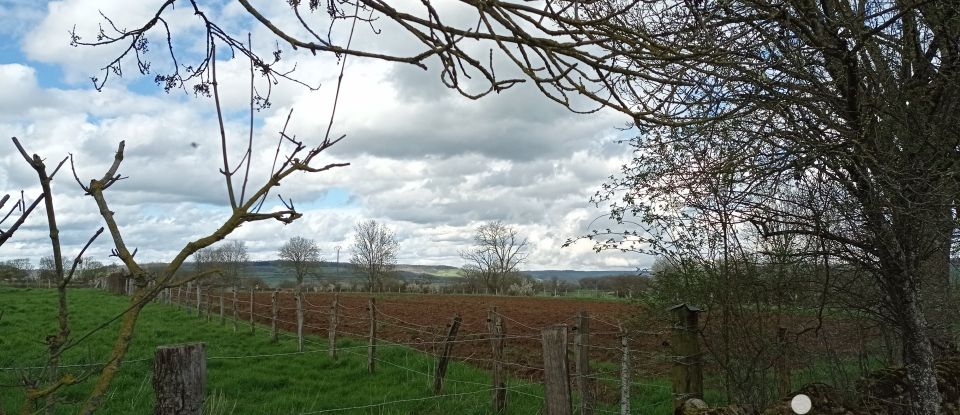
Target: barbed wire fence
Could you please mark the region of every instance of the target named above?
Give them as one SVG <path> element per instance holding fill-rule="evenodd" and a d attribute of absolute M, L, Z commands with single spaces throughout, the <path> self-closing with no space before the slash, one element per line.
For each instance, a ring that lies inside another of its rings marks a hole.
<path fill-rule="evenodd" d="M 395 311 L 411 307 L 427 309 L 431 304 L 408 297 L 396 302 L 386 298 L 368 299 L 363 294 L 309 293 L 296 302 L 296 292 L 282 291 L 240 293 L 208 290 L 195 285 L 165 289 L 156 301 L 182 310 L 210 323 L 225 326 L 231 320 L 235 330 L 244 323 L 249 323 L 251 334 L 265 325 L 273 342 L 281 336 L 295 340 L 303 347 L 287 352 L 208 356 L 206 360 L 253 360 L 326 353 L 335 359 L 340 355 L 368 359 L 368 369 L 373 372 L 377 366 L 390 366 L 435 385 L 432 396 L 386 400 L 374 403 L 315 410 L 304 414 L 338 413 L 385 408 L 412 402 L 429 401 L 489 393 L 492 413 L 504 413 L 511 395 L 540 399 L 548 414 L 647 413 L 653 408 L 673 407 L 689 397 L 703 397 L 702 355 L 693 346 L 697 341 L 695 316 L 692 327 L 677 325 L 660 327 L 655 330 L 626 328 L 623 323 L 583 312 L 571 317 L 573 322 L 539 326 L 510 315 L 495 307 L 489 308 L 486 319 L 461 321 L 459 315 L 445 317 L 424 313 L 413 319 Z M 465 363 L 491 372 L 491 382 L 485 383 L 445 377 L 444 369 L 451 362 Z M 377 355 L 377 348 L 396 348 L 424 354 L 433 362 L 424 370 Z M 670 352 L 650 348 L 651 339 L 656 341 L 671 334 Z M 132 357 L 123 364 L 159 363 L 154 357 Z M 695 309 L 681 308 L 677 315 L 681 319 L 696 315 Z M 107 364 L 101 362 L 61 366 L 93 368 Z M 39 367 L 0 367 L 0 371 L 43 369 Z M 673 386 L 651 381 L 670 376 Z M 314 340 L 306 335 L 327 336 L 328 342 Z M 444 384 L 455 385 L 453 390 L 444 393 Z M 424 323 L 435 318 L 437 323 Z"/>
<path fill-rule="evenodd" d="M 428 316 L 441 322 L 424 324 L 422 315 L 412 319 L 383 308 L 387 306 L 429 309 L 430 303 L 419 303 L 408 296 L 399 301 L 382 298 L 372 301 L 363 294 L 307 293 L 298 306 L 287 306 L 291 301 L 297 305 L 295 291 L 277 291 L 259 294 L 253 301 L 235 303 L 237 310 L 220 309 L 220 322 L 225 325 L 225 315 L 252 315 L 256 323 L 268 325 L 286 336 L 301 338 L 288 332 L 308 333 L 331 339 L 326 346 L 309 339 L 304 340 L 333 356 L 340 352 L 357 357 L 367 357 L 369 369 L 381 365 L 393 366 L 441 384 L 446 380 L 438 369 L 452 360 L 492 371 L 491 391 L 494 413 L 504 410 L 506 393 L 516 393 L 503 381 L 507 376 L 534 384 L 546 383 L 547 362 L 542 360 L 545 331 L 559 326 L 534 326 L 494 308 L 489 310 L 486 322 L 464 321 L 458 333 L 450 335 L 451 322 L 440 316 Z M 581 414 L 610 412 L 608 408 L 620 406 L 618 413 L 631 413 L 632 393 L 640 397 L 660 397 L 654 401 L 644 400 L 636 409 L 674 405 L 689 398 L 703 396 L 703 356 L 696 347 L 696 322 L 691 326 L 675 325 L 661 327 L 657 330 L 625 328 L 623 323 L 609 320 L 600 316 L 580 313 L 571 324 L 559 324 L 564 334 L 562 348 L 575 356 L 572 363 L 565 359 L 559 364 L 565 368 L 558 383 L 576 392 L 576 396 L 560 396 L 567 401 L 561 405 Z M 378 347 L 402 348 L 426 354 L 436 361 L 426 372 L 380 358 L 376 353 Z M 196 310 L 214 310 L 227 293 L 214 292 L 201 296 L 201 303 L 193 304 Z M 649 348 L 650 338 L 659 339 L 671 335 L 668 351 Z M 335 339 L 344 337 L 367 341 L 366 345 L 343 347 Z M 697 310 L 676 309 L 677 316 L 695 316 Z M 671 377 L 672 385 L 650 381 Z M 276 298 L 280 294 L 278 301 L 260 302 L 268 296 Z M 599 368 L 591 368 L 591 363 L 599 364 Z M 505 326 L 510 328 L 510 334 L 504 332 Z"/>

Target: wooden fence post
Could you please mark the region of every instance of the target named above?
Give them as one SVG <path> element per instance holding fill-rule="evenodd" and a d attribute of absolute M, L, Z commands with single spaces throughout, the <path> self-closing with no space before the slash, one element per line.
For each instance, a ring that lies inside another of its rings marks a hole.
<path fill-rule="evenodd" d="M 211 288 L 206 295 L 206 321 L 212 321 L 215 305 L 213 299 L 213 291 Z"/>
<path fill-rule="evenodd" d="M 542 332 L 544 368 L 545 400 L 546 415 L 570 415 L 572 411 L 570 387 L 568 373 L 567 350 L 567 326 L 563 324 L 544 328 Z"/>
<path fill-rule="evenodd" d="M 580 394 L 579 413 L 583 415 L 592 415 L 593 409 L 592 383 L 590 378 L 589 353 L 589 315 L 584 311 L 580 311 L 575 319 L 574 352 L 574 356 L 576 371 L 576 378 L 577 388 Z"/>
<path fill-rule="evenodd" d="M 271 342 L 276 343 L 278 340 L 278 333 L 277 329 L 278 321 L 278 300 L 277 302 L 278 291 L 275 289 L 271 296 L 271 335 L 270 333 Z"/>
<path fill-rule="evenodd" d="M 233 323 L 233 327 L 235 333 L 239 330 L 239 319 L 238 302 L 237 293 L 238 287 L 234 287 L 232 290 L 232 305 Z"/>
<path fill-rule="evenodd" d="M 674 408 L 678 408 L 687 400 L 691 398 L 703 399 L 703 388 L 702 357 L 699 350 L 698 331 L 698 316 L 701 309 L 684 304 L 679 304 L 669 309 L 676 317 L 671 344 L 674 361 L 672 372 L 672 380 L 674 400 Z"/>
<path fill-rule="evenodd" d="M 368 372 L 374 374 L 375 370 L 376 328 L 377 324 L 376 315 L 375 299 L 371 297 L 368 301 L 369 318 L 370 322 L 369 332 L 368 355 Z"/>
<path fill-rule="evenodd" d="M 334 293 L 333 301 L 331 307 L 330 318 L 328 332 L 328 339 L 329 343 L 328 348 L 329 357 L 336 359 L 337 358 L 336 343 L 336 332 L 339 321 L 338 320 L 338 312 L 339 308 L 338 299 L 338 293 Z"/>
<path fill-rule="evenodd" d="M 621 345 L 621 380 L 620 415 L 630 415 L 630 405 L 631 379 L 630 354 L 627 334 L 621 325 L 619 328 L 620 341 Z"/>
<path fill-rule="evenodd" d="M 197 284 L 196 297 L 196 309 L 197 317 L 200 318 L 202 317 L 201 300 L 201 288 L 200 284 Z"/>
<path fill-rule="evenodd" d="M 788 346 L 786 338 L 786 328 L 779 326 L 777 334 L 777 340 L 779 352 L 777 359 L 776 366 L 778 385 L 778 392 L 780 397 L 784 397 L 791 393 L 792 387 L 790 368 L 789 367 L 787 357 L 787 350 Z"/>
<path fill-rule="evenodd" d="M 435 372 L 433 389 L 434 395 L 441 393 L 443 385 L 443 379 L 446 373 L 449 359 L 461 322 L 461 318 L 458 313 L 453 319 L 448 333 L 443 342 L 443 347 Z"/>
<path fill-rule="evenodd" d="M 251 335 L 255 333 L 254 314 L 255 307 L 254 298 L 254 289 L 251 287 L 249 296 L 250 300 L 249 321 Z"/>
<path fill-rule="evenodd" d="M 201 415 L 204 398 L 204 386 L 206 379 L 206 364 L 205 347 L 203 343 L 188 344 L 168 346 L 161 346 L 156 349 L 155 356 L 153 382 L 156 399 L 154 414 L 159 415 Z"/>
<path fill-rule="evenodd" d="M 221 326 L 225 325 L 225 312 L 224 314 L 225 309 L 223 291 L 221 290 L 219 294 L 219 310 L 220 324 Z"/>
<path fill-rule="evenodd" d="M 493 361 L 493 394 L 492 401 L 495 415 L 505 412 L 506 402 L 506 389 L 504 372 L 503 367 L 503 356 L 505 329 L 502 319 L 494 306 L 488 313 L 488 325 L 491 336 L 491 342 Z"/>
<path fill-rule="evenodd" d="M 297 319 L 298 352 L 304 352 L 304 335 L 303 331 L 304 325 L 304 293 L 298 288 L 295 294 Z"/>

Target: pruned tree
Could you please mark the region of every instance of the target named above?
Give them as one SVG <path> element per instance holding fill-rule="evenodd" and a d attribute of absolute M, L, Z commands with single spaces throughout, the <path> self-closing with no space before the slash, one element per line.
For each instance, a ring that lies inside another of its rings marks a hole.
<path fill-rule="evenodd" d="M 254 116 L 257 109 L 265 107 L 269 92 L 261 94 L 256 91 L 254 80 L 257 73 L 273 81 L 280 75 L 257 60 L 250 61 L 249 134 L 240 141 L 232 140 L 228 136 L 220 103 L 220 85 L 217 75 L 216 48 L 224 45 L 222 38 L 209 37 L 207 53 L 212 57 L 209 62 L 190 71 L 199 83 L 194 90 L 198 95 L 210 98 L 215 109 L 219 130 L 215 138 L 219 142 L 223 163 L 218 170 L 223 177 L 227 195 L 228 213 L 218 228 L 187 243 L 167 262 L 156 269 L 147 269 L 136 257 L 137 249 L 128 245 L 108 198 L 108 190 L 119 181 L 128 178 L 120 173 L 127 145 L 123 140 L 119 143 L 112 162 L 103 174 L 90 180 L 81 180 L 71 155 L 69 159 L 76 184 L 96 205 L 114 246 L 112 253 L 125 267 L 134 287 L 129 307 L 109 320 L 117 325 L 103 324 L 88 332 L 73 336 L 70 332 L 66 296 L 66 288 L 86 248 L 103 230 L 98 231 L 74 260 L 72 268 L 63 267 L 50 185 L 53 176 L 68 159 L 64 158 L 52 173 L 48 173 L 42 159 L 37 154 L 30 157 L 15 138 L 13 142 L 28 164 L 37 172 L 44 193 L 31 206 L 21 202 L 19 219 L 1 235 L 5 242 L 38 202 L 45 201 L 52 244 L 59 304 L 57 333 L 47 338 L 49 356 L 44 378 L 24 380 L 26 392 L 21 413 L 34 413 L 42 401 L 49 410 L 57 401 L 54 396 L 91 377 L 97 378 L 78 412 L 85 415 L 93 413 L 100 407 L 129 349 L 140 313 L 144 307 L 166 289 L 210 276 L 214 270 L 208 270 L 185 277 L 176 274 L 184 262 L 198 251 L 226 238 L 231 232 L 246 223 L 268 220 L 291 223 L 302 216 L 291 200 L 280 197 L 280 206 L 270 206 L 266 202 L 284 180 L 297 173 L 318 173 L 349 165 L 349 163 L 329 162 L 322 164 L 317 160 L 322 153 L 342 140 L 344 136 L 331 136 L 334 114 L 331 110 L 329 126 L 324 135 L 309 145 L 286 131 L 291 115 L 291 110 L 275 144 L 273 164 L 265 171 L 264 177 L 257 177 L 251 167 L 254 162 Z M 93 333 L 108 327 L 116 327 L 116 335 L 111 351 L 104 364 L 92 370 L 76 372 L 83 369 L 59 370 L 59 359 L 62 353 L 83 344 Z M 243 157 L 231 160 L 230 154 L 242 149 Z M 104 35 L 99 43 L 110 43 L 111 37 Z"/>
<path fill-rule="evenodd" d="M 85 252 L 104 230 L 101 226 L 79 251 L 67 270 L 66 265 L 69 261 L 62 253 L 52 187 L 53 178 L 68 159 L 63 158 L 52 172 L 48 172 L 43 159 L 37 153 L 30 156 L 17 138 L 12 137 L 13 144 L 25 162 L 35 171 L 42 193 L 29 208 L 21 201 L 21 215 L 4 236 L 0 243 L 13 236 L 14 231 L 20 226 L 40 201 L 44 201 L 44 206 L 53 256 L 47 258 L 40 267 L 48 267 L 47 274 L 48 281 L 54 284 L 57 294 L 57 330 L 46 337 L 47 357 L 43 371 L 36 379 L 24 375 L 21 381 L 26 390 L 26 398 L 23 403 L 21 412 L 30 413 L 39 402 L 43 402 L 46 407 L 52 409 L 56 402 L 54 394 L 59 388 L 76 384 L 86 379 L 91 373 L 77 375 L 61 372 L 60 361 L 63 351 L 71 347 L 71 333 L 67 293 L 67 289 L 84 257 Z"/>
<path fill-rule="evenodd" d="M 292 271 L 295 275 L 297 291 L 302 290 L 304 279 L 308 276 L 313 275 L 320 261 L 322 261 L 319 247 L 314 240 L 298 236 L 289 239 L 278 251 L 278 256 L 281 260 L 283 265 Z"/>
<path fill-rule="evenodd" d="M 489 292 L 505 291 L 512 284 L 518 282 L 516 277 L 520 266 L 528 257 L 527 247 L 528 243 L 526 238 L 522 238 L 513 227 L 505 225 L 500 221 L 486 223 L 478 227 L 474 237 L 474 246 L 469 249 L 460 251 L 459 256 L 468 263 L 464 267 L 465 277 L 479 281 L 482 287 Z"/>
<path fill-rule="evenodd" d="M 395 235 L 385 224 L 372 220 L 358 222 L 355 226 L 355 233 L 350 262 L 355 269 L 366 276 L 368 289 L 372 292 L 375 288 L 382 290 L 385 279 L 391 276 L 396 266 L 399 243 Z"/>

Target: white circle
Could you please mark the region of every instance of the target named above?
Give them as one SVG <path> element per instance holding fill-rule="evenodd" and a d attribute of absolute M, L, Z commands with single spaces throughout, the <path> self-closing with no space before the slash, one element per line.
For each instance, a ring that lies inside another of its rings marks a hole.
<path fill-rule="evenodd" d="M 803 394 L 797 394 L 791 401 L 790 406 L 794 413 L 802 415 L 808 413 L 812 408 L 812 404 L 811 400 L 807 395 Z"/>

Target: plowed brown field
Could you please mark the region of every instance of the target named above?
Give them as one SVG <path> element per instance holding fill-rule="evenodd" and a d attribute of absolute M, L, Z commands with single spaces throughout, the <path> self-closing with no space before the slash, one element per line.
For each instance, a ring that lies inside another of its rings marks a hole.
<path fill-rule="evenodd" d="M 495 306 L 503 318 L 506 333 L 505 366 L 517 377 L 538 378 L 542 367 L 540 329 L 554 324 L 567 324 L 570 328 L 569 342 L 573 341 L 574 316 L 581 311 L 586 311 L 590 317 L 590 356 L 592 360 L 617 362 L 619 341 L 615 324 L 634 315 L 637 307 L 625 302 L 596 301 L 562 298 L 413 294 L 380 294 L 375 296 L 378 325 L 376 337 L 385 341 L 405 344 L 426 352 L 437 354 L 454 315 L 461 316 L 462 322 L 453 351 L 453 359 L 468 362 L 479 367 L 489 367 L 492 351 L 487 327 L 488 311 Z M 339 335 L 364 340 L 369 334 L 368 294 L 343 293 L 339 295 L 340 311 Z M 305 332 L 326 336 L 333 294 L 328 293 L 305 293 Z M 296 305 L 293 293 L 285 292 L 278 295 L 280 330 L 296 332 Z M 631 336 L 630 349 L 660 354 L 667 332 Z M 270 293 L 258 293 L 255 300 L 257 320 L 269 324 L 270 306 Z"/>

